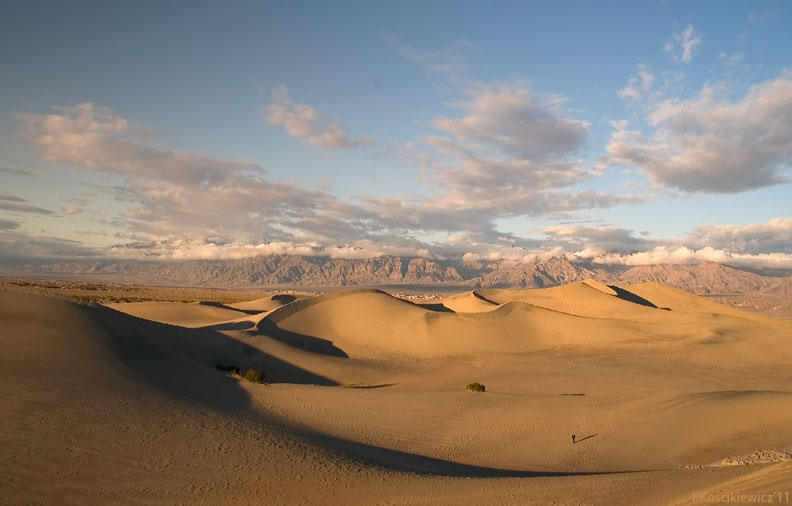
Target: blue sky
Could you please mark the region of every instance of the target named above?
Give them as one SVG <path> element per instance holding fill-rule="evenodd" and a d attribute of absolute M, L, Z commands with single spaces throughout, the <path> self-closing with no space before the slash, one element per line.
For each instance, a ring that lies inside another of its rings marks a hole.
<path fill-rule="evenodd" d="M 359 258 L 386 254 L 520 260 L 551 254 L 613 264 L 713 261 L 759 266 L 792 267 L 792 170 L 792 6 L 787 2 L 494 2 L 233 2 L 10 2 L 4 5 L 0 23 L 0 254 L 4 259 L 108 257 L 165 259 L 242 257 L 274 252 Z"/>

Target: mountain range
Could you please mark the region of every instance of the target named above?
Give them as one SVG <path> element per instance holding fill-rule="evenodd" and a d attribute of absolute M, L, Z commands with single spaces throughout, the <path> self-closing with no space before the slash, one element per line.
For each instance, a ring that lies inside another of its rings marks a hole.
<path fill-rule="evenodd" d="M 365 259 L 338 259 L 322 257 L 270 255 L 242 259 L 158 261 L 119 260 L 32 262 L 1 268 L 0 274 L 15 276 L 26 275 L 86 279 L 97 281 L 189 286 L 206 286 L 228 288 L 261 288 L 268 287 L 335 288 L 353 286 L 375 286 L 414 285 L 483 288 L 538 288 L 555 286 L 591 278 L 610 284 L 629 284 L 654 281 L 700 295 L 719 296 L 763 294 L 785 297 L 792 294 L 792 275 L 765 275 L 722 264 L 707 262 L 690 265 L 603 266 L 571 261 L 563 256 L 535 259 L 526 263 L 512 263 L 501 261 L 485 261 L 471 262 L 388 256 Z"/>

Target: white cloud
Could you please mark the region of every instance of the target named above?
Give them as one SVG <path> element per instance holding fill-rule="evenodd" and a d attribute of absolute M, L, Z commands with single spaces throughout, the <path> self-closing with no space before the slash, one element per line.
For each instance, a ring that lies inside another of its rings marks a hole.
<path fill-rule="evenodd" d="M 82 209 L 80 209 L 70 205 L 67 205 L 62 208 L 62 212 L 67 215 L 71 215 L 76 214 L 83 212 Z"/>
<path fill-rule="evenodd" d="M 766 254 L 779 253 L 792 254 L 792 218 L 782 218 L 778 217 L 770 220 L 766 223 L 743 225 L 722 225 L 718 226 L 708 225 L 695 227 L 685 239 L 686 243 L 699 247 L 710 246 L 741 254 Z"/>
<path fill-rule="evenodd" d="M 692 264 L 706 261 L 746 267 L 792 268 L 792 255 L 781 253 L 739 254 L 727 250 L 705 247 L 697 250 L 682 246 L 673 247 L 662 245 L 650 250 L 631 254 L 625 254 L 602 252 L 591 253 L 591 251 L 581 252 L 580 257 L 589 259 L 595 263 L 610 265 L 614 264 L 632 266 L 666 264 Z"/>
<path fill-rule="evenodd" d="M 380 217 L 380 222 L 389 229 L 410 232 L 444 232 L 453 237 L 466 232 L 473 241 L 497 243 L 503 234 L 497 230 L 496 220 L 506 217 L 555 215 L 634 202 L 638 200 L 635 196 L 610 194 L 591 191 L 572 191 L 570 187 L 591 177 L 592 173 L 582 167 L 578 160 L 570 159 L 586 141 L 588 122 L 570 117 L 563 109 L 565 98 L 558 96 L 543 96 L 533 92 L 523 82 L 509 85 L 475 86 L 468 91 L 468 100 L 450 104 L 462 112 L 461 117 L 442 117 L 431 122 L 443 135 L 429 135 L 422 140 L 434 149 L 420 152 L 418 157 L 427 180 L 437 191 L 429 197 L 407 196 L 395 197 L 365 196 L 361 202 Z M 508 241 L 521 239 L 509 236 Z"/>
<path fill-rule="evenodd" d="M 708 225 L 697 227 L 681 237 L 674 239 L 652 239 L 636 238 L 633 231 L 612 227 L 550 227 L 541 230 L 563 245 L 565 251 L 573 251 L 572 256 L 605 265 L 624 265 L 687 264 L 709 261 L 739 266 L 760 267 L 792 268 L 792 218 L 774 218 L 765 223 L 742 225 Z"/>
<path fill-rule="evenodd" d="M 62 163 L 89 170 L 110 172 L 130 176 L 169 181 L 182 184 L 199 185 L 217 182 L 242 172 L 263 172 L 258 166 L 244 161 L 226 161 L 160 146 L 156 141 L 156 133 L 150 128 L 130 122 L 106 108 L 97 107 L 91 103 L 83 103 L 73 107 L 55 107 L 57 113 L 44 115 L 33 114 L 19 116 L 26 123 L 22 135 L 39 148 L 44 161 Z"/>
<path fill-rule="evenodd" d="M 576 247 L 581 248 L 592 248 L 613 252 L 632 251 L 646 247 L 648 241 L 634 236 L 634 231 L 610 225 L 597 227 L 577 225 L 563 225 L 559 226 L 544 227 L 538 230 L 553 240 L 562 242 L 567 249 Z"/>
<path fill-rule="evenodd" d="M 466 114 L 461 118 L 439 118 L 432 123 L 437 128 L 451 133 L 463 141 L 479 142 L 505 153 L 522 159 L 538 162 L 566 156 L 578 150 L 586 140 L 589 124 L 585 121 L 573 119 L 565 115 L 562 109 L 565 99 L 559 96 L 540 96 L 525 86 L 519 85 L 483 86 L 473 91 L 469 101 L 452 104 Z"/>
<path fill-rule="evenodd" d="M 692 25 L 688 25 L 685 29 L 678 33 L 673 34 L 671 40 L 663 47 L 666 52 L 672 53 L 675 62 L 680 62 L 689 63 L 692 59 L 696 47 L 700 44 L 702 40 L 700 35 L 696 33 Z"/>
<path fill-rule="evenodd" d="M 656 183 L 690 192 L 735 193 L 786 182 L 792 156 L 792 74 L 786 72 L 777 78 L 752 86 L 742 100 L 733 103 L 722 97 L 723 90 L 713 86 L 706 86 L 698 96 L 688 100 L 666 99 L 650 106 L 648 110 L 648 123 L 656 129 L 653 135 L 647 137 L 638 131 L 619 128 L 613 132 L 605 155 L 600 160 L 601 164 L 636 166 L 646 172 Z"/>
<path fill-rule="evenodd" d="M 317 111 L 312 107 L 307 105 L 294 103 L 288 96 L 288 88 L 284 85 L 280 85 L 274 90 L 271 104 L 267 107 L 265 117 L 270 124 L 282 126 L 290 136 L 306 143 L 329 150 L 346 149 L 373 144 L 373 139 L 365 134 L 354 138 L 348 133 L 335 121 L 321 124 Z"/>

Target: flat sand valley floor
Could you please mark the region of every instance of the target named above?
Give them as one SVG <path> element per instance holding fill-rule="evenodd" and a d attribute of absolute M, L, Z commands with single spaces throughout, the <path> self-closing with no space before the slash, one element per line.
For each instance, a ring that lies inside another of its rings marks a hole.
<path fill-rule="evenodd" d="M 88 304 L 5 289 L 0 298 L 0 505 L 168 504 L 583 505 L 792 504 L 792 323 L 723 306 L 656 283 L 612 288 L 592 281 L 541 290 L 477 290 L 422 304 L 405 301 L 378 290 L 356 290 L 319 296 L 276 294 L 245 302 L 144 302 Z M 259 384 L 226 375 L 217 364 L 265 371 L 267 384 Z M 485 393 L 466 393 L 465 386 L 473 381 L 486 385 Z"/>

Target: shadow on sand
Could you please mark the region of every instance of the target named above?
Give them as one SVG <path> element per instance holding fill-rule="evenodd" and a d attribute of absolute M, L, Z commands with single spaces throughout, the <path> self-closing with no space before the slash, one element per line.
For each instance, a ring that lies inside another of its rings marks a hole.
<path fill-rule="evenodd" d="M 339 383 L 280 359 L 245 343 L 213 330 L 205 329 L 192 329 L 159 323 L 134 317 L 102 306 L 79 306 L 86 316 L 104 331 L 108 344 L 115 353 L 122 365 L 128 368 L 146 383 L 169 396 L 223 410 L 235 410 L 248 408 L 250 401 L 247 392 L 235 381 L 225 377 L 215 366 L 219 363 L 231 363 L 243 368 L 253 368 L 265 371 L 267 383 L 288 383 L 335 386 Z"/>
<path fill-rule="evenodd" d="M 261 312 L 256 310 L 251 310 L 239 309 L 219 302 L 209 301 L 202 301 L 198 303 L 201 305 L 219 308 L 246 314 L 249 315 L 255 315 Z"/>
<path fill-rule="evenodd" d="M 645 306 L 653 308 L 659 308 L 657 306 L 648 300 L 615 285 L 609 285 L 607 286 L 616 292 L 616 297 L 626 301 Z"/>
<path fill-rule="evenodd" d="M 589 435 L 582 438 L 577 439 L 573 441 L 573 444 L 579 443 L 588 439 L 590 439 L 595 437 L 599 434 L 591 434 L 593 435 Z"/>
<path fill-rule="evenodd" d="M 263 318 L 257 325 L 258 330 L 265 335 L 283 343 L 299 348 L 306 351 L 337 357 L 345 358 L 349 358 L 349 355 L 341 349 L 335 346 L 331 341 L 317 337 L 290 331 L 280 328 L 278 325 L 267 318 Z"/>
<path fill-rule="evenodd" d="M 379 447 L 302 429 L 291 429 L 295 434 L 316 444 L 342 453 L 367 465 L 380 467 L 391 470 L 434 476 L 466 478 L 512 478 L 578 476 L 628 473 L 633 471 L 579 471 L 543 471 L 519 470 L 485 467 L 454 462 L 386 448 Z"/>
<path fill-rule="evenodd" d="M 143 320 L 104 307 L 82 306 L 80 310 L 103 331 L 109 344 L 123 365 L 130 370 L 120 373 L 125 376 L 133 375 L 168 396 L 223 411 L 246 411 L 250 406 L 250 397 L 237 381 L 226 378 L 216 368 L 216 363 L 231 363 L 265 370 L 269 384 L 283 382 L 334 386 L 338 383 L 289 363 L 221 333 L 205 329 L 190 329 Z M 541 471 L 506 469 L 464 464 L 376 446 L 317 432 L 267 414 L 261 421 L 266 424 L 273 423 L 297 437 L 371 466 L 422 475 L 467 478 L 506 478 L 574 476 L 624 473 L 628 471 L 599 472 L 587 471 Z M 382 388 L 390 385 L 358 385 L 357 388 Z M 255 417 L 263 416 L 247 411 Z M 597 435 L 584 437 L 579 442 Z"/>

